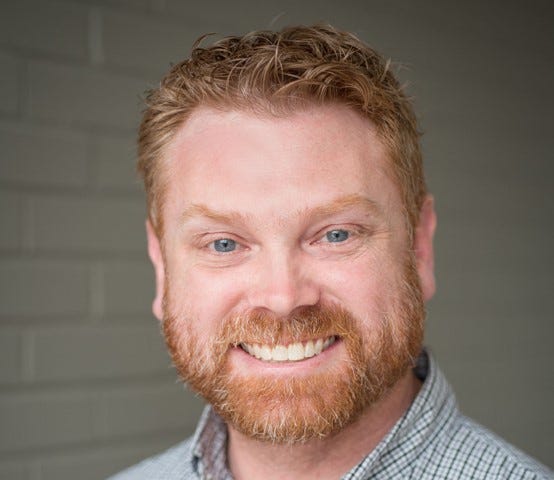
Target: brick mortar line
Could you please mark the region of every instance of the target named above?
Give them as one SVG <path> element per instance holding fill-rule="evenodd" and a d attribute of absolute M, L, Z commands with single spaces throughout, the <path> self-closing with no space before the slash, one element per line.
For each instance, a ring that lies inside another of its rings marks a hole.
<path fill-rule="evenodd" d="M 31 382 L 34 380 L 35 350 L 35 338 L 33 333 L 30 329 L 25 329 L 22 334 L 21 368 L 21 374 L 23 383 Z"/>
<path fill-rule="evenodd" d="M 78 315 L 61 315 L 51 314 L 43 316 L 39 315 L 35 316 L 29 315 L 25 316 L 7 315 L 0 316 L 0 331 L 3 329 L 21 329 L 32 328 L 36 330 L 43 329 L 49 331 L 58 328 L 63 328 L 72 327 L 76 330 L 93 329 L 101 328 L 104 329 L 124 330 L 134 326 L 138 329 L 155 326 L 158 322 L 150 312 L 145 312 L 142 314 L 121 314 L 117 315 L 108 313 L 92 321 L 90 316 L 86 314 Z"/>
<path fill-rule="evenodd" d="M 90 61 L 92 65 L 99 66 L 105 64 L 105 58 L 103 42 L 104 33 L 103 30 L 103 16 L 100 7 L 92 7 L 89 11 L 87 20 L 88 26 L 87 44 Z"/>
<path fill-rule="evenodd" d="M 60 137 L 65 137 L 70 140 L 75 140 L 85 142 L 88 138 L 95 145 L 99 142 L 106 141 L 123 141 L 127 142 L 131 139 L 134 146 L 136 135 L 136 130 L 122 132 L 115 127 L 110 131 L 105 131 L 92 126 L 84 130 L 72 128 L 71 126 L 55 125 L 51 121 L 27 117 L 23 118 L 7 118 L 5 114 L 0 114 L 0 129 L 5 130 L 17 130 L 18 132 L 26 132 L 30 135 L 44 137 L 48 139 L 56 139 Z"/>
<path fill-rule="evenodd" d="M 109 378 L 66 381 L 41 381 L 34 383 L 10 384 L 0 385 L 0 396 L 34 395 L 39 394 L 47 396 L 65 396 L 70 397 L 76 395 L 95 395 L 101 389 L 101 394 L 117 394 L 126 391 L 144 388 L 151 389 L 181 388 L 181 394 L 187 396 L 195 396 L 195 394 L 183 386 L 183 384 L 177 383 L 177 373 L 168 367 L 168 372 L 157 375 L 132 376 L 128 375 L 124 376 Z"/>
<path fill-rule="evenodd" d="M 87 71 L 106 74 L 115 77 L 120 77 L 144 82 L 145 86 L 144 91 L 138 92 L 139 96 L 143 94 L 145 90 L 155 87 L 160 77 L 172 66 L 169 60 L 166 67 L 162 70 L 156 67 L 119 65 L 112 61 L 106 59 L 102 59 L 101 64 L 99 58 L 94 63 L 86 57 L 82 59 L 60 56 L 19 48 L 8 49 L 0 47 L 0 52 L 3 52 L 13 57 L 19 62 L 25 63 L 25 69 L 31 63 L 47 63 L 53 66 L 68 67 L 83 71 Z M 179 58 L 172 61 L 174 63 L 183 59 Z"/>
<path fill-rule="evenodd" d="M 18 117 L 23 118 L 29 114 L 30 110 L 30 91 L 28 75 L 28 65 L 26 61 L 18 56 L 17 60 L 18 64 L 17 72 L 18 86 L 17 84 L 18 92 L 17 113 Z"/>
<path fill-rule="evenodd" d="M 66 186 L 58 186 L 34 185 L 16 182 L 7 182 L 0 179 L 0 191 L 11 192 L 30 195 L 31 196 L 62 197 L 77 197 L 81 199 L 91 199 L 130 200 L 137 201 L 145 198 L 145 194 L 137 186 L 137 190 L 130 188 L 125 188 L 103 187 L 95 185 L 88 185 L 80 187 Z"/>
<path fill-rule="evenodd" d="M 77 262 L 82 261 L 84 266 L 91 261 L 120 261 L 124 263 L 134 262 L 139 263 L 144 262 L 149 263 L 146 253 L 143 249 L 122 250 L 114 249 L 109 250 L 103 249 L 82 248 L 78 248 L 50 249 L 37 249 L 33 250 L 11 249 L 0 249 L 0 260 L 36 260 Z"/>
<path fill-rule="evenodd" d="M 24 204 L 22 212 L 21 225 L 21 249 L 30 253 L 34 252 L 36 247 L 35 240 L 36 236 L 35 233 L 35 211 L 33 199 L 26 197 L 24 200 Z"/>
<path fill-rule="evenodd" d="M 147 21 L 153 19 L 157 23 L 165 23 L 175 27 L 192 28 L 199 24 L 205 24 L 207 30 L 213 29 L 213 22 L 207 21 L 201 17 L 192 17 L 186 12 L 178 13 L 180 12 L 168 9 L 166 0 L 147 0 L 147 7 L 137 6 L 129 6 L 129 4 L 121 4 L 113 3 L 103 0 L 88 0 L 86 8 L 98 8 L 103 13 L 109 13 L 128 15 L 130 14 L 137 18 Z M 226 23 L 226 18 L 219 18 L 217 24 L 225 24 L 229 30 L 237 27 L 234 23 Z M 57 0 L 57 4 L 67 4 L 75 6 L 75 0 Z M 185 27 L 183 27 L 183 21 L 188 21 Z"/>
<path fill-rule="evenodd" d="M 146 15 L 153 14 L 159 14 L 159 12 L 151 9 L 150 2 L 148 2 L 148 6 L 144 7 L 140 5 L 120 4 L 115 4 L 105 0 L 88 0 L 86 5 L 82 6 L 85 8 L 96 7 L 108 12 L 127 13 L 137 13 Z M 76 5 L 75 0 L 56 0 L 56 3 L 62 5 Z"/>
<path fill-rule="evenodd" d="M 13 463 L 19 462 L 34 461 L 43 462 L 52 458 L 52 456 L 57 454 L 61 458 L 68 456 L 81 455 L 85 455 L 89 453 L 102 453 L 107 450 L 110 454 L 115 447 L 123 452 L 130 450 L 145 451 L 164 443 L 174 443 L 184 439 L 187 434 L 183 429 L 169 429 L 159 431 L 139 433 L 131 435 L 116 435 L 104 438 L 100 438 L 89 441 L 65 443 L 54 445 L 39 447 L 30 447 L 24 450 L 4 451 L 0 453 L 0 462 Z M 194 427 L 192 424 L 189 429 Z"/>
<path fill-rule="evenodd" d="M 28 116 L 22 117 L 13 114 L 0 112 L 0 122 L 5 123 L 17 121 L 32 126 L 63 130 L 67 130 L 77 134 L 90 134 L 109 137 L 115 137 L 119 136 L 124 137 L 135 136 L 137 131 L 139 118 L 137 116 L 137 125 L 132 127 L 119 127 L 106 125 L 102 125 L 95 123 L 87 123 L 67 121 L 52 119 L 41 119 Z M 137 92 L 138 95 L 144 92 Z"/>
<path fill-rule="evenodd" d="M 71 124 L 57 124 L 49 120 L 43 120 L 39 118 L 25 117 L 14 117 L 13 114 L 0 113 L 0 129 L 5 130 L 14 130 L 36 136 L 43 136 L 49 139 L 55 139 L 61 137 L 65 137 L 70 140 L 84 141 L 88 136 L 93 143 L 105 141 L 127 141 L 132 140 L 132 145 L 134 146 L 137 134 L 136 129 L 132 128 L 103 127 L 99 128 L 95 125 L 89 125 L 85 128 Z"/>
<path fill-rule="evenodd" d="M 89 310 L 92 321 L 97 320 L 93 323 L 98 323 L 98 319 L 105 317 L 105 305 L 106 301 L 105 296 L 105 289 L 104 285 L 105 281 L 105 267 L 103 263 L 96 263 L 91 265 L 89 275 Z"/>
<path fill-rule="evenodd" d="M 34 63 L 47 63 L 54 66 L 69 67 L 86 71 L 109 74 L 118 77 L 126 77 L 135 80 L 157 83 L 157 80 L 163 72 L 160 72 L 157 68 L 127 66 L 103 60 L 101 63 L 91 63 L 90 54 L 80 57 L 41 51 L 37 49 L 26 47 L 20 47 L 7 44 L 0 44 L 0 53 L 4 53 L 25 64 Z"/>

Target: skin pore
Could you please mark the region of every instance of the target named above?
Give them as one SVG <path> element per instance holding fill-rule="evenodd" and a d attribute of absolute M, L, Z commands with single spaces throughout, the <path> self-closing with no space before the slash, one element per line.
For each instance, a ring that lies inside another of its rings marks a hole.
<path fill-rule="evenodd" d="M 204 108 L 195 112 L 181 128 L 167 150 L 165 165 L 168 180 L 163 209 L 164 227 L 162 239 L 148 225 L 149 253 L 156 269 L 157 293 L 153 310 L 163 324 L 170 351 L 181 376 L 210 402 L 229 425 L 228 465 L 236 478 L 339 478 L 371 451 L 409 406 L 420 387 L 409 368 L 421 345 L 423 302 L 434 293 L 432 242 L 435 220 L 431 197 L 424 203 L 413 246 L 409 243 L 399 192 L 388 170 L 386 152 L 369 122 L 347 108 L 333 105 L 308 108 L 285 118 L 263 117 L 240 111 L 218 112 Z M 246 351 L 244 344 L 280 348 L 321 338 L 332 338 L 334 343 L 319 354 L 296 360 L 263 360 Z M 344 412 L 344 419 L 333 423 L 336 412 Z"/>

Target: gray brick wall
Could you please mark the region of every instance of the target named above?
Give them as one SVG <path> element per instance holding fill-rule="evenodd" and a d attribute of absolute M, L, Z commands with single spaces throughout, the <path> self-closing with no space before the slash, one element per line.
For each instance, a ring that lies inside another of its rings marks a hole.
<path fill-rule="evenodd" d="M 203 404 L 175 382 L 175 376 L 150 308 L 153 292 L 153 279 L 145 248 L 143 194 L 134 172 L 135 151 L 134 138 L 140 110 L 140 96 L 173 60 L 184 55 L 196 32 L 181 25 L 152 2 L 18 1 L 3 1 L 0 16 L 0 338 L 0 479 L 99 479 L 190 434 Z"/>
<path fill-rule="evenodd" d="M 150 308 L 154 279 L 145 253 L 143 196 L 134 173 L 134 137 L 139 118 L 141 93 L 157 81 L 168 65 L 186 55 L 193 39 L 205 32 L 237 33 L 256 28 L 326 20 L 353 31 L 412 69 L 404 70 L 423 120 L 428 177 L 437 197 L 441 221 L 437 245 L 439 294 L 430 307 L 428 340 L 459 394 L 460 402 L 467 412 L 548 464 L 553 447 L 552 322 L 551 269 L 552 265 L 551 114 L 547 107 L 552 80 L 549 4 L 538 0 L 520 9 L 512 1 L 452 3 L 363 0 L 258 2 L 254 0 L 202 2 L 169 0 L 5 0 L 0 9 L 0 478 L 33 480 L 98 479 L 184 438 L 193 428 L 202 404 L 177 384 Z"/>

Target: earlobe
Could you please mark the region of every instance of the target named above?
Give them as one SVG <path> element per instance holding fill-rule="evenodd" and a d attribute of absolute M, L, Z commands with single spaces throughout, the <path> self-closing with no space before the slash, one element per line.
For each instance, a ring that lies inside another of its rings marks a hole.
<path fill-rule="evenodd" d="M 164 294 L 165 284 L 165 274 L 163 257 L 159 238 L 154 228 L 148 219 L 146 222 L 146 227 L 148 246 L 148 250 L 149 256 L 154 268 L 156 285 L 156 294 L 152 306 L 152 310 L 157 319 L 161 321 L 163 318 L 163 310 L 162 305 Z"/>
<path fill-rule="evenodd" d="M 427 195 L 422 205 L 419 220 L 414 237 L 414 248 L 418 273 L 422 290 L 423 297 L 425 301 L 431 299 L 435 292 L 436 287 L 435 283 L 434 266 L 434 255 L 433 240 L 436 227 L 437 219 L 434 207 L 434 200 L 431 195 Z"/>

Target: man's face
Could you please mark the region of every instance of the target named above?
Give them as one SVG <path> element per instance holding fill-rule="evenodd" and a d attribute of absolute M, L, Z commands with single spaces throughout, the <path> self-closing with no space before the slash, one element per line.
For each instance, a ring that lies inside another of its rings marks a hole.
<path fill-rule="evenodd" d="M 423 307 L 420 285 L 421 268 L 413 254 L 421 249 L 409 244 L 400 196 L 387 164 L 386 152 L 370 123 L 345 107 L 329 106 L 303 110 L 286 118 L 258 117 L 241 111 L 221 112 L 199 109 L 181 128 L 168 150 L 165 162 L 167 185 L 163 209 L 164 231 L 160 244 L 150 228 L 149 249 L 156 268 L 158 291 L 153 310 L 162 321 L 172 358 L 183 378 L 209 401 L 231 427 L 257 439 L 291 443 L 332 434 L 354 420 L 403 376 L 421 347 Z"/>

